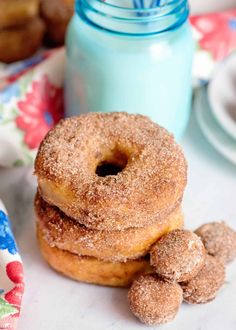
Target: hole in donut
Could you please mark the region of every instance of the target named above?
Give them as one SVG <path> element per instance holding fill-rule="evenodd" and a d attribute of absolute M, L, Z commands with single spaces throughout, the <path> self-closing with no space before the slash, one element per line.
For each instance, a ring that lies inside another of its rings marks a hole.
<path fill-rule="evenodd" d="M 103 177 L 110 175 L 116 175 L 123 170 L 123 168 L 115 164 L 107 163 L 104 162 L 104 163 L 97 166 L 96 173 L 98 176 Z"/>
<path fill-rule="evenodd" d="M 96 174 L 101 177 L 105 177 L 111 175 L 116 175 L 120 172 L 126 167 L 128 160 L 127 156 L 124 154 L 118 151 L 114 152 L 109 153 L 105 159 L 99 162 L 99 163 L 96 168 Z"/>

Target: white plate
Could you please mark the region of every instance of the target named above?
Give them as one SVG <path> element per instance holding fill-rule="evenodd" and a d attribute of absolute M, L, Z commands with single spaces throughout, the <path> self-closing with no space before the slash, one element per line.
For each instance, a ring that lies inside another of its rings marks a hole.
<path fill-rule="evenodd" d="M 206 88 L 202 88 L 202 89 L 198 91 L 195 100 L 194 105 L 196 112 L 196 116 L 203 133 L 210 143 L 214 146 L 216 150 L 220 153 L 226 158 L 235 164 L 236 164 L 236 140 L 226 133 L 219 124 L 213 115 L 211 109 L 209 105 Z"/>
<path fill-rule="evenodd" d="M 226 132 L 236 139 L 236 52 L 230 56 L 220 65 L 208 87 L 209 101 L 213 114 L 219 123 L 224 129 Z"/>

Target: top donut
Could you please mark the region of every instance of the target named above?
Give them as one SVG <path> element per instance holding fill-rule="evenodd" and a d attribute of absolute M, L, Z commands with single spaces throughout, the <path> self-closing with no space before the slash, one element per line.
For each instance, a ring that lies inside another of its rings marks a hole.
<path fill-rule="evenodd" d="M 187 165 L 182 150 L 175 142 L 173 136 L 145 116 L 114 112 L 115 113 L 91 113 L 74 117 L 60 121 L 58 125 L 50 131 L 42 142 L 35 163 L 35 172 L 37 176 L 40 193 L 46 201 L 60 208 L 64 213 L 90 228 L 104 230 L 118 230 L 133 227 L 140 227 L 160 221 L 178 206 L 181 202 L 187 178 Z"/>

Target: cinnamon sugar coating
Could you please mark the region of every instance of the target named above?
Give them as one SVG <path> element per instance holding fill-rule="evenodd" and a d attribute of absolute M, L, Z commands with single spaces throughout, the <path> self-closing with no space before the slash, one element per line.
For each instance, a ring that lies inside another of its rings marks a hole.
<path fill-rule="evenodd" d="M 221 286 L 223 285 L 225 277 L 225 268 L 223 263 L 218 259 L 207 254 L 205 261 L 205 263 L 203 267 L 196 277 L 195 277 L 189 281 L 181 283 L 183 291 L 183 295 L 184 299 L 187 303 L 194 304 L 207 303 L 215 298 Z"/>
<path fill-rule="evenodd" d="M 183 215 L 179 207 L 172 212 L 170 216 L 164 219 L 160 223 L 141 228 L 131 228 L 121 231 L 107 231 L 95 230 L 87 228 L 83 225 L 73 219 L 68 217 L 56 207 L 50 205 L 44 201 L 37 192 L 35 199 L 35 211 L 38 225 L 44 238 L 51 247 L 55 247 L 80 255 L 85 255 L 98 258 L 102 260 L 115 261 L 125 261 L 128 259 L 135 259 L 148 253 L 151 246 L 156 240 L 168 231 L 178 228 L 182 228 L 183 222 Z"/>
<path fill-rule="evenodd" d="M 40 194 L 48 202 L 60 208 L 64 213 L 90 228 L 104 230 L 119 230 L 131 227 L 142 227 L 156 222 L 168 214 L 181 202 L 187 178 L 187 165 L 181 148 L 174 142 L 174 138 L 163 128 L 154 123 L 145 116 L 122 113 L 90 113 L 83 115 L 63 120 L 53 129 L 49 132 L 41 144 L 35 163 L 35 174 L 37 175 Z M 103 163 L 110 163 L 124 169 L 115 175 L 100 176 L 96 174 L 97 166 Z"/>
<path fill-rule="evenodd" d="M 236 232 L 228 226 L 227 226 L 225 222 L 213 222 L 211 223 L 205 224 L 198 228 L 195 232 L 202 240 L 208 254 L 209 254 L 218 258 L 225 263 L 232 261 L 236 256 Z"/>
<path fill-rule="evenodd" d="M 197 274 L 203 266 L 205 259 L 206 254 L 205 249 L 201 240 L 197 235 L 190 231 L 186 230 L 178 230 L 178 229 L 170 232 L 160 238 L 160 240 L 155 243 L 151 250 L 150 257 L 150 261 L 155 270 L 159 275 L 167 280 L 180 282 L 188 280 L 192 278 L 197 275 Z"/>
<path fill-rule="evenodd" d="M 159 325 L 173 320 L 177 313 L 182 302 L 182 290 L 179 284 L 167 282 L 162 279 L 155 274 L 149 274 L 147 275 L 142 275 L 137 279 L 133 283 L 128 293 L 128 297 L 130 308 L 134 315 L 142 322 L 148 325 Z"/>

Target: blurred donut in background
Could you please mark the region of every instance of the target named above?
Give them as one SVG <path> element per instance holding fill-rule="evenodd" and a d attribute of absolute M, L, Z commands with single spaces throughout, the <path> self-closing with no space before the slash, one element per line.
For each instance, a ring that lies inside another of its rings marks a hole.
<path fill-rule="evenodd" d="M 39 13 L 39 7 L 40 1 L 38 0 L 1 0 L 0 3 L 0 29 L 3 29 L 10 28 L 25 24 L 26 23 L 30 20 L 37 17 Z"/>
<path fill-rule="evenodd" d="M 23 60 L 34 55 L 42 46 L 44 40 L 46 45 L 47 46 L 60 46 L 64 44 L 66 29 L 74 10 L 74 0 L 6 0 L 0 0 L 0 62 L 8 63 Z"/>
<path fill-rule="evenodd" d="M 39 18 L 34 18 L 25 24 L 17 27 L 13 27 L 6 29 L 0 30 L 0 62 L 11 63 L 17 61 L 22 60 L 31 56 L 38 50 L 42 44 L 44 34 L 45 30 L 45 25 L 43 21 Z"/>
<path fill-rule="evenodd" d="M 69 22 L 73 14 L 74 10 L 74 0 L 41 0 L 41 10 L 40 8 L 41 16 L 46 24 L 46 43 L 53 46 L 56 46 L 64 44 L 66 30 Z"/>

